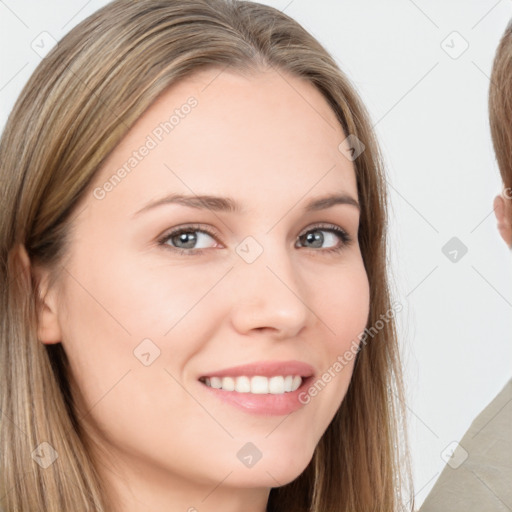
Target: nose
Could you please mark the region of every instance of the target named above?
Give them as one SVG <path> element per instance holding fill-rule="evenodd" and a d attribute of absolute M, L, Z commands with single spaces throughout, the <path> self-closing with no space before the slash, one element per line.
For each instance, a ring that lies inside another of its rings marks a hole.
<path fill-rule="evenodd" d="M 272 256 L 266 250 L 255 262 L 247 263 L 242 260 L 238 262 L 233 272 L 233 280 L 231 317 L 234 328 L 241 334 L 247 334 L 259 332 L 269 335 L 276 339 L 285 339 L 297 336 L 307 324 L 312 314 L 311 308 L 308 302 L 306 283 L 301 282 L 301 278 L 290 257 L 283 253 L 278 255 L 274 252 Z"/>

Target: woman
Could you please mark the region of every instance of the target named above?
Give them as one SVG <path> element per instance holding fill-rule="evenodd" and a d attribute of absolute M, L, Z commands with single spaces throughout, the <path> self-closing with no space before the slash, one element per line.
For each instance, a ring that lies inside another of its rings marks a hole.
<path fill-rule="evenodd" d="M 367 115 L 355 92 L 326 51 L 301 26 L 277 10 L 250 2 L 142 0 L 112 2 L 72 30 L 41 63 L 22 93 L 8 121 L 0 145 L 2 167 L 1 256 L 2 465 L 0 475 L 3 510 L 208 511 L 391 511 L 401 507 L 403 427 L 400 372 L 393 318 L 399 305 L 391 304 L 386 277 L 386 199 L 379 154 Z"/>

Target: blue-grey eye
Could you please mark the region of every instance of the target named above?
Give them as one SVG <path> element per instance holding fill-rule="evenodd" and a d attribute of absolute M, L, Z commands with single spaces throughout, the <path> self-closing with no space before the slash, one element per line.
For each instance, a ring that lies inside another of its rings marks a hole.
<path fill-rule="evenodd" d="M 181 230 L 171 234 L 165 239 L 165 243 L 180 249 L 203 249 L 215 245 L 215 241 L 211 235 L 203 231 L 194 229 L 194 230 L 187 229 L 189 230 Z"/>
<path fill-rule="evenodd" d="M 339 243 L 342 238 L 342 233 L 336 233 L 331 230 L 323 229 L 315 229 L 307 232 L 299 237 L 302 246 L 313 248 L 329 248 L 336 247 Z"/>

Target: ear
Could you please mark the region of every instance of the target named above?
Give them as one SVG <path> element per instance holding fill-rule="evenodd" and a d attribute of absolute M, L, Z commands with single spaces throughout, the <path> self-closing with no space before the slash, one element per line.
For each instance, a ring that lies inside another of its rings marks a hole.
<path fill-rule="evenodd" d="M 55 286 L 53 289 L 49 289 L 50 275 L 48 269 L 36 268 L 31 265 L 30 259 L 24 246 L 20 245 L 17 249 L 17 253 L 29 282 L 31 279 L 31 275 L 34 277 L 37 309 L 37 323 L 38 321 L 37 333 L 39 341 L 45 344 L 52 344 L 60 342 L 62 338 L 60 325 L 58 321 L 57 309 L 56 292 Z"/>
<path fill-rule="evenodd" d="M 512 204 L 511 200 L 503 198 L 500 194 L 494 198 L 494 210 L 497 221 L 497 226 L 501 236 L 509 248 L 512 248 Z"/>

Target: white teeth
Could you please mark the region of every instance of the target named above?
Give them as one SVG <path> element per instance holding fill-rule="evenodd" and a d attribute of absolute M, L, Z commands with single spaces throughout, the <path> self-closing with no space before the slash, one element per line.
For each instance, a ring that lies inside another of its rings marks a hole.
<path fill-rule="evenodd" d="M 234 378 L 230 377 L 224 377 L 222 380 L 222 389 L 226 390 L 227 391 L 234 391 L 235 389 L 235 382 Z"/>
<path fill-rule="evenodd" d="M 210 387 L 218 389 L 222 388 L 222 379 L 221 379 L 217 377 L 212 377 L 209 379 L 210 383 Z M 206 384 L 208 385 L 208 379 L 207 380 Z"/>
<path fill-rule="evenodd" d="M 298 389 L 302 383 L 302 378 L 297 375 L 289 375 L 287 376 L 275 376 L 271 377 L 257 376 L 250 377 L 246 376 L 230 377 L 208 377 L 203 380 L 204 384 L 210 387 L 227 391 L 235 391 L 241 393 L 266 394 L 282 394 L 294 391 Z"/>
<path fill-rule="evenodd" d="M 269 392 L 273 394 L 283 394 L 285 390 L 284 387 L 284 377 L 280 376 L 278 376 L 270 378 L 269 383 Z"/>
<path fill-rule="evenodd" d="M 292 385 L 292 389 L 293 391 L 299 388 L 302 382 L 302 380 L 300 376 L 294 376 L 293 378 Z"/>
<path fill-rule="evenodd" d="M 244 376 L 236 378 L 235 390 L 238 392 L 242 393 L 246 393 L 251 392 L 251 382 L 249 378 Z"/>
<path fill-rule="evenodd" d="M 251 393 L 256 394 L 269 394 L 269 380 L 267 377 L 259 376 L 254 376 L 251 380 Z"/>

